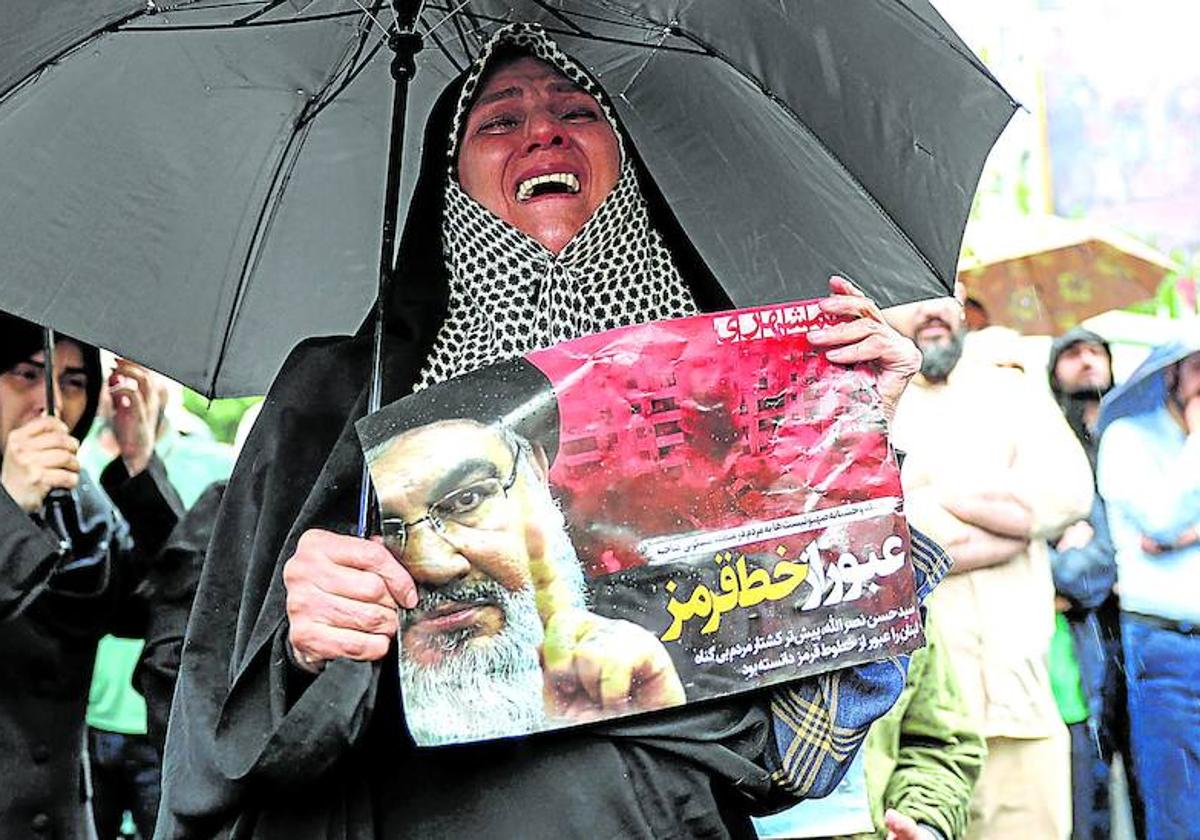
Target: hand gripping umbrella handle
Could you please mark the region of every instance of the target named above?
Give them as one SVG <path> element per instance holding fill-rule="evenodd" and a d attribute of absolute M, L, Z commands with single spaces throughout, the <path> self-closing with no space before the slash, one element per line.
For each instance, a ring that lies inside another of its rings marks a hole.
<path fill-rule="evenodd" d="M 60 563 L 70 558 L 78 533 L 78 517 L 75 507 L 75 501 L 70 492 L 62 488 L 55 488 L 50 490 L 43 502 L 42 517 L 58 538 Z M 55 369 L 55 336 L 53 328 L 45 327 L 43 331 L 43 378 L 45 390 L 45 409 L 48 416 L 57 416 L 56 396 L 54 387 Z"/>

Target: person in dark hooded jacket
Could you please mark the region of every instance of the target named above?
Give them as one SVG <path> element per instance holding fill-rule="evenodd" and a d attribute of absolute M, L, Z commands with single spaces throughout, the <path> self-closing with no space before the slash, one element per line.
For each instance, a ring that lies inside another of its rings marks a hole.
<path fill-rule="evenodd" d="M 147 561 L 170 532 L 182 508 L 152 450 L 153 426 L 143 426 L 147 412 L 139 382 L 125 378 L 120 364 L 114 378 L 122 453 L 101 475 L 102 491 L 80 467 L 75 454 L 95 415 L 102 380 L 98 350 L 64 335 L 56 340 L 53 371 L 45 370 L 41 327 L 0 312 L 0 687 L 0 837 L 38 836 L 80 838 L 92 836 L 83 750 L 85 709 L 97 640 L 107 632 L 136 632 L 143 616 L 132 596 Z M 45 376 L 54 378 L 57 416 L 47 416 Z M 68 491 L 68 500 L 51 515 L 45 501 L 53 490 Z"/>
<path fill-rule="evenodd" d="M 396 610 L 417 603 L 414 582 L 381 544 L 353 537 L 363 456 L 353 424 L 366 413 L 372 346 L 370 321 L 356 337 L 308 340 L 292 353 L 273 385 L 225 493 L 187 629 L 165 750 L 159 836 L 240 838 L 563 837 L 657 838 L 754 836 L 748 813 L 833 789 L 870 722 L 889 708 L 903 684 L 903 664 L 893 660 L 810 679 L 770 694 L 750 694 L 582 729 L 433 749 L 416 749 L 402 718 L 395 646 Z M 613 121 L 600 88 L 538 28 L 517 23 L 502 30 L 475 65 L 438 103 L 426 129 L 425 158 L 408 217 L 383 345 L 385 403 L 466 370 L 588 332 L 730 306 L 665 207 Z M 918 365 L 915 349 L 887 329 L 875 306 L 843 280 L 828 304 L 852 320 L 822 337 L 833 361 L 855 363 L 869 334 L 882 389 L 901 390 Z M 476 169 L 463 158 L 485 148 L 526 158 Z M 937 550 L 913 560 L 930 574 L 917 581 L 923 593 L 945 572 Z M 568 227 L 542 228 L 536 208 L 561 208 Z M 541 175 L 558 185 L 555 195 L 537 194 Z M 502 172 L 508 190 L 487 193 Z M 487 86 L 508 69 L 511 85 Z"/>
<path fill-rule="evenodd" d="M 1051 567 L 1057 594 L 1069 602 L 1065 614 L 1071 633 L 1089 714 L 1086 722 L 1069 725 L 1072 740 L 1073 838 L 1107 838 L 1111 832 L 1111 808 L 1109 800 L 1109 770 L 1115 754 L 1120 754 L 1130 768 L 1129 727 L 1119 617 L 1119 602 L 1113 588 L 1116 582 L 1115 551 L 1110 537 L 1104 501 L 1097 492 L 1089 518 L 1072 526 L 1050 549 Z M 1054 339 L 1047 364 L 1050 389 L 1095 470 L 1098 444 L 1095 435 L 1101 400 L 1113 387 L 1111 347 L 1102 336 L 1079 326 Z M 1143 812 L 1135 778 L 1127 773 L 1133 818 L 1140 837 L 1143 832 Z"/>

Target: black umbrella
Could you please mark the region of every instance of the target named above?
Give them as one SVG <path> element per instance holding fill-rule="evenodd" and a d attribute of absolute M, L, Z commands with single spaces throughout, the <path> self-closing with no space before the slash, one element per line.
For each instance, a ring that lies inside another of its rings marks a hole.
<path fill-rule="evenodd" d="M 417 173 L 400 165 L 401 149 L 413 160 L 431 104 L 496 28 L 514 19 L 538 21 L 604 85 L 644 162 L 697 252 L 739 306 L 822 295 L 829 273 L 849 275 L 883 305 L 944 294 L 951 288 L 963 225 L 984 158 L 1014 104 L 928 2 L 901 0 L 739 0 L 655 0 L 249 0 L 9 0 L 0 41 L 0 177 L 8 199 L 0 207 L 0 308 L 55 326 L 146 364 L 213 396 L 262 392 L 292 345 L 310 335 L 349 332 L 359 325 L 390 266 L 399 207 L 406 207 Z M 413 50 L 416 67 L 405 130 L 405 93 Z"/>
<path fill-rule="evenodd" d="M 848 275 L 883 305 L 946 294 L 952 287 L 962 231 L 984 158 L 1015 105 L 928 2 L 893 0 L 870 2 L 626 2 L 622 0 L 430 0 L 257 0 L 186 0 L 170 6 L 103 0 L 18 0 L 16 21 L 0 42 L 0 176 L 14 187 L 0 214 L 0 308 L 61 327 L 213 395 L 264 391 L 287 351 L 304 336 L 353 330 L 373 297 L 381 303 L 369 410 L 379 408 L 382 305 L 392 276 L 397 215 L 416 178 L 400 162 L 418 146 L 422 131 L 404 132 L 409 111 L 422 118 L 500 26 L 515 20 L 539 22 L 597 78 L 688 238 L 737 306 L 822 295 L 830 273 Z"/>

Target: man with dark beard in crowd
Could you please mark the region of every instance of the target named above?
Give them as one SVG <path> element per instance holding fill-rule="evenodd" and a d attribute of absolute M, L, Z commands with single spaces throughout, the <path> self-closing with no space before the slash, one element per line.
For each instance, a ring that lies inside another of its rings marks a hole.
<path fill-rule="evenodd" d="M 1051 548 L 1050 556 L 1056 591 L 1071 631 L 1083 689 L 1088 702 L 1089 720 L 1069 725 L 1071 734 L 1074 839 L 1105 838 L 1110 835 L 1109 769 L 1115 753 L 1120 753 L 1126 767 L 1130 767 L 1129 728 L 1121 647 L 1118 598 L 1113 590 L 1116 579 L 1114 549 L 1110 538 L 1103 500 L 1097 493 L 1089 519 L 1072 525 Z M 1077 326 L 1053 341 L 1047 366 L 1051 391 L 1095 471 L 1097 448 L 1095 433 L 1101 399 L 1113 386 L 1111 351 L 1107 341 L 1093 332 Z M 1141 802 L 1133 775 L 1127 773 L 1133 817 L 1138 836 L 1144 834 Z"/>
<path fill-rule="evenodd" d="M 1051 348 L 1048 369 L 1050 389 L 1094 467 L 1097 444 L 1093 437 L 1099 415 L 1100 399 L 1111 389 L 1113 384 L 1111 351 L 1108 342 L 1099 335 L 1082 327 L 1075 327 L 1053 341 Z"/>
<path fill-rule="evenodd" d="M 1046 660 L 1054 625 L 1053 591 L 1045 542 L 1088 513 L 1093 490 L 1086 458 L 1054 404 L 1018 370 L 964 357 L 963 313 L 957 301 L 948 298 L 920 303 L 897 314 L 893 324 L 915 340 L 923 355 L 921 371 L 901 398 L 891 434 L 895 446 L 907 453 L 902 472 L 908 520 L 943 544 L 955 562 L 950 575 L 930 601 L 943 623 L 950 659 L 965 696 L 971 720 L 987 739 L 988 753 L 971 805 L 970 838 L 1065 838 L 1069 832 L 1069 743 L 1052 694 Z"/>

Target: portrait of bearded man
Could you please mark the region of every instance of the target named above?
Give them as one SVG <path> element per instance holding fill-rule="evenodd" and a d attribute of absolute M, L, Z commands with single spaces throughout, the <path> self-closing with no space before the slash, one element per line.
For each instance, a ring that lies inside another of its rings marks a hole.
<path fill-rule="evenodd" d="M 394 645 L 416 643 L 422 616 L 443 606 L 387 545 L 388 531 L 371 541 L 352 537 L 363 458 L 354 423 L 366 413 L 373 315 L 354 338 L 311 339 L 294 350 L 271 390 L 227 491 L 189 625 L 172 715 L 189 724 L 172 728 L 167 743 L 160 831 L 164 837 L 211 836 L 225 830 L 238 837 L 615 836 L 751 836 L 750 813 L 832 790 L 870 721 L 888 709 L 903 685 L 903 668 L 891 660 L 802 680 L 772 691 L 662 711 L 594 728 L 430 749 L 413 746 L 415 722 L 401 711 L 402 680 Z M 537 26 L 513 23 L 499 30 L 477 60 L 438 102 L 426 128 L 424 156 L 398 258 L 401 278 L 386 301 L 384 403 L 479 367 L 596 331 L 731 307 L 644 170 L 596 82 Z M 807 335 L 835 364 L 871 363 L 888 414 L 920 363 L 915 347 L 886 324 L 877 306 L 843 278 L 833 278 L 821 309 L 845 322 Z M 407 542 L 435 544 L 437 535 L 420 520 L 441 497 L 429 492 L 418 510 L 385 509 L 384 518 L 403 519 Z M 918 539 L 914 553 L 918 591 L 924 596 L 944 573 L 945 555 Z M 492 646 L 474 630 L 438 634 L 427 654 Z M 493 448 L 498 477 L 507 481 L 514 456 Z M 508 612 L 486 606 L 471 619 L 480 627 Z"/>
<path fill-rule="evenodd" d="M 383 515 L 382 542 L 411 574 L 420 594 L 416 607 L 400 612 L 400 680 L 407 726 L 418 744 L 429 745 L 529 734 L 548 726 L 679 705 L 686 700 L 681 682 L 663 644 L 642 626 L 588 612 L 584 571 L 567 532 L 565 516 L 550 491 L 546 450 L 504 427 L 494 428 L 466 418 L 429 423 L 386 440 L 367 452 Z"/>

